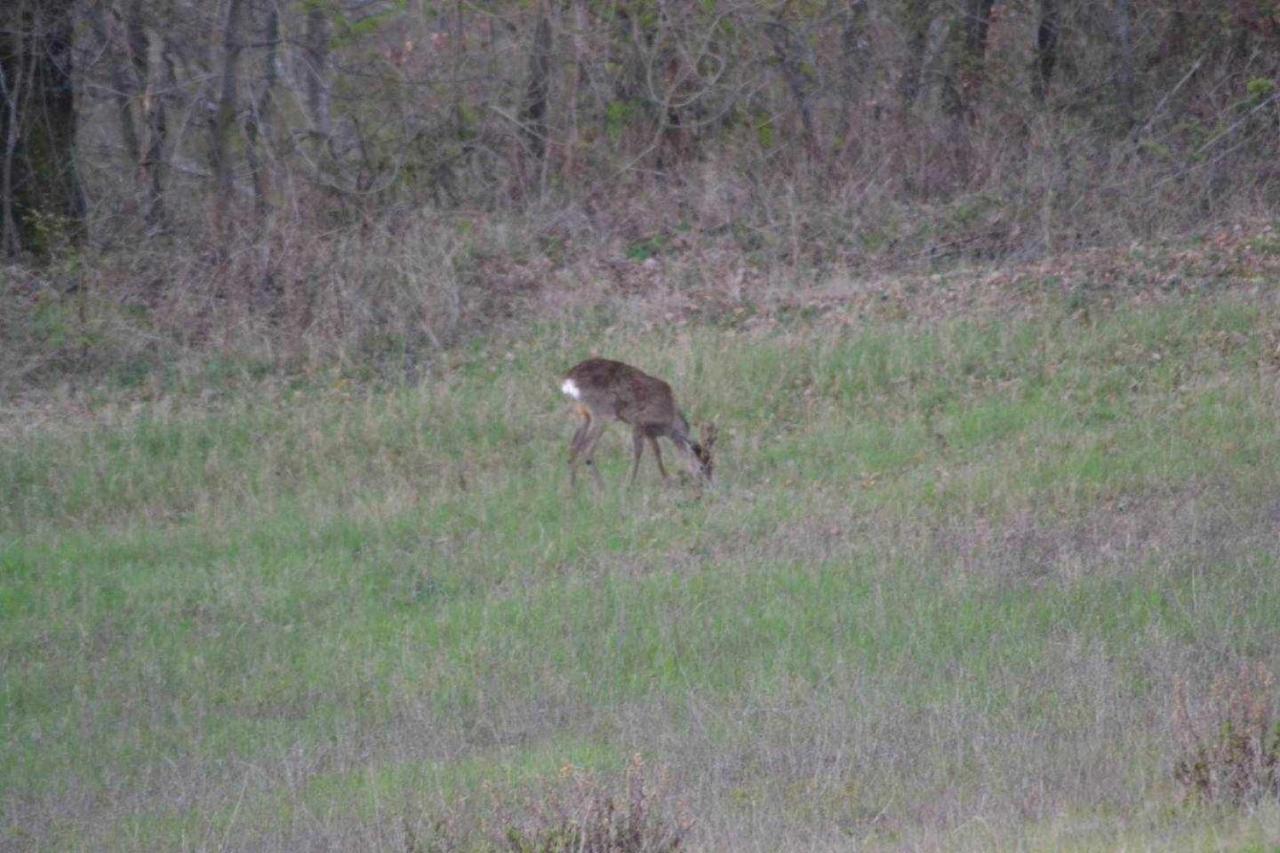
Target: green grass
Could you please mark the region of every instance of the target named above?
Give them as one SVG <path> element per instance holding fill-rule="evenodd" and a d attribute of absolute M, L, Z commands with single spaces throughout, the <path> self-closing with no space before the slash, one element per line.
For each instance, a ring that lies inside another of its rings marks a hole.
<path fill-rule="evenodd" d="M 793 325 L 769 333 L 709 327 L 601 338 L 591 323 L 540 329 L 491 349 L 476 347 L 411 389 L 372 389 L 336 377 L 289 385 L 264 379 L 211 394 L 104 392 L 84 407 L 9 410 L 0 463 L 0 779 L 6 831 L 21 847 L 403 846 L 402 832 L 501 830 L 501 810 L 573 764 L 616 774 L 633 752 L 667 771 L 696 818 L 696 846 L 808 848 L 842 844 L 1061 847 L 1264 845 L 1280 838 L 1276 812 L 1199 811 L 1184 806 L 1168 771 L 1178 752 L 1171 697 L 1178 680 L 1201 687 L 1241 659 L 1280 665 L 1276 375 L 1264 362 L 1259 337 L 1279 319 L 1272 305 L 1222 292 L 1158 307 L 1124 308 L 1089 323 L 1054 306 L 1016 322 L 957 318 L 928 329 L 909 324 Z M 630 459 L 619 427 L 602 444 L 607 493 L 569 492 L 564 461 L 570 425 L 556 376 L 591 348 L 607 351 L 670 379 L 693 421 L 722 426 L 717 488 L 661 487 L 649 460 L 634 491 L 621 489 Z"/>

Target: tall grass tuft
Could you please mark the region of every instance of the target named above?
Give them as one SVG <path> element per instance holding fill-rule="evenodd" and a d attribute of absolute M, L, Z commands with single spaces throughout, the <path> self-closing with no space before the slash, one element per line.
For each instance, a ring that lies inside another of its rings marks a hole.
<path fill-rule="evenodd" d="M 1280 794 L 1280 705 L 1274 673 L 1261 663 L 1242 664 L 1238 671 L 1221 675 L 1214 681 L 1209 693 L 1193 710 L 1185 680 L 1176 683 L 1174 698 L 1175 727 L 1182 745 L 1182 754 L 1173 765 L 1174 778 L 1183 786 L 1187 798 L 1207 803 L 1224 803 L 1237 806 Z"/>
<path fill-rule="evenodd" d="M 562 769 L 558 785 L 551 787 L 541 800 L 530 804 L 526 813 L 506 829 L 505 841 L 514 853 L 669 853 L 681 849 L 694 824 L 685 805 L 678 801 L 672 802 L 673 790 L 668 776 L 651 772 L 637 753 L 629 763 L 620 786 L 612 786 L 593 771 L 567 765 Z"/>

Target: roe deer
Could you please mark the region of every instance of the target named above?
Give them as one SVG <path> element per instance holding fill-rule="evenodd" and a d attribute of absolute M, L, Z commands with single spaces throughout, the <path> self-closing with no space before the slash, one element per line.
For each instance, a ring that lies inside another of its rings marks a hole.
<path fill-rule="evenodd" d="M 677 407 L 670 385 L 622 362 L 593 358 L 579 363 L 565 374 L 560 390 L 577 402 L 576 410 L 583 420 L 570 442 L 570 483 L 576 485 L 576 471 L 579 460 L 585 461 L 592 472 L 597 487 L 603 487 L 602 479 L 593 457 L 596 444 L 611 420 L 615 419 L 631 426 L 633 431 L 633 463 L 629 485 L 635 482 L 646 439 L 652 448 L 663 479 L 668 479 L 656 438 L 666 435 L 685 457 L 692 472 L 707 482 L 711 482 L 713 467 L 711 451 L 718 430 L 710 424 L 703 427 L 701 444 L 691 438 L 689 423 Z"/>

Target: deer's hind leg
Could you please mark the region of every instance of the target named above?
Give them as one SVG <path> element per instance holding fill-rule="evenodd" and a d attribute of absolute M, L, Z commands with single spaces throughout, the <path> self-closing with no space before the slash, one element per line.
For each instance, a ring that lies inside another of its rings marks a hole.
<path fill-rule="evenodd" d="M 642 429 L 638 426 L 633 428 L 633 464 L 629 481 L 628 486 L 634 485 L 638 472 L 643 453 L 645 437 Z"/>
<path fill-rule="evenodd" d="M 656 437 L 650 435 L 648 438 L 649 443 L 652 448 L 660 473 L 664 481 L 668 479 L 668 474 L 665 469 L 663 462 L 659 444 Z"/>
<path fill-rule="evenodd" d="M 603 491 L 604 485 L 603 480 L 594 459 L 594 454 L 597 443 L 608 425 L 608 422 L 602 419 L 596 419 L 583 442 L 583 447 L 580 453 L 591 472 L 597 488 Z"/>
<path fill-rule="evenodd" d="M 582 422 L 575 432 L 570 442 L 569 465 L 571 486 L 576 484 L 576 471 L 579 459 L 586 447 L 592 430 L 593 422 L 590 411 L 584 405 L 576 410 L 582 417 Z"/>

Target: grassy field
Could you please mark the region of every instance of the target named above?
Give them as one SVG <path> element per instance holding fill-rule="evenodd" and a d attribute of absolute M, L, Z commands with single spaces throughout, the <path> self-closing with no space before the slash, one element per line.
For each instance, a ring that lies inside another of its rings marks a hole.
<path fill-rule="evenodd" d="M 535 839 L 554 802 L 592 784 L 615 791 L 638 753 L 652 788 L 652 821 L 687 827 L 694 849 L 1256 847 L 1280 844 L 1280 806 L 1188 802 L 1172 771 L 1194 734 L 1217 731 L 1222 696 L 1245 664 L 1280 670 L 1280 369 L 1274 349 L 1280 309 L 1269 289 L 1250 294 L 1226 289 L 1109 307 L 1050 297 L 1027 312 L 955 314 L 929 324 L 890 318 L 686 325 L 664 330 L 583 317 L 456 353 L 411 387 L 377 388 L 342 377 L 171 379 L 9 405 L 0 428 L 0 843 L 17 848 L 427 849 L 499 843 L 513 826 Z M 607 492 L 569 491 L 565 458 L 572 423 L 557 387 L 561 371 L 595 350 L 668 377 L 693 421 L 721 426 L 717 486 L 700 494 L 687 483 L 663 487 L 649 458 L 636 489 L 625 491 L 629 440 L 617 426 L 601 442 Z M 1176 713 L 1185 694 L 1192 724 Z"/>

